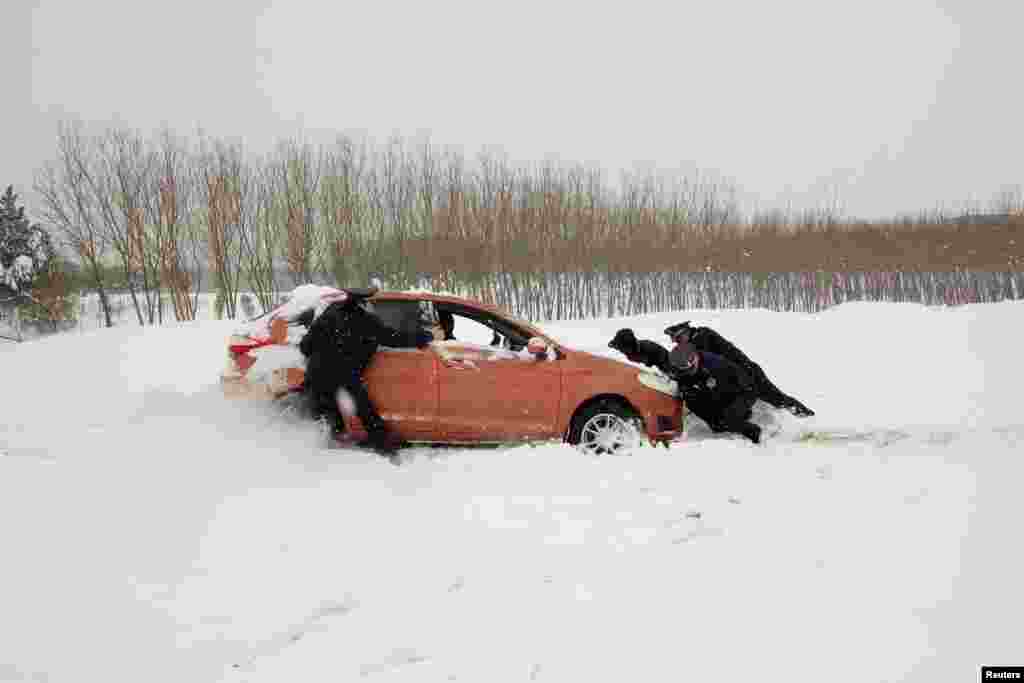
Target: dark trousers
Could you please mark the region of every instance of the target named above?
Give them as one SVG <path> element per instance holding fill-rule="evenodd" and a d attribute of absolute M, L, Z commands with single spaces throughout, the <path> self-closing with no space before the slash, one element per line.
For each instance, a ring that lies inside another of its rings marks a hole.
<path fill-rule="evenodd" d="M 339 387 L 350 395 L 354 402 L 357 414 L 368 434 L 373 435 L 385 431 L 385 425 L 384 421 L 376 409 L 370 398 L 366 385 L 362 377 L 357 375 L 350 378 Z"/>
<path fill-rule="evenodd" d="M 755 443 L 759 443 L 761 432 L 761 427 L 749 421 L 752 414 L 752 407 L 758 397 L 753 391 L 737 396 L 724 405 L 716 405 L 703 402 L 698 400 L 687 403 L 688 410 L 708 424 L 712 431 L 717 433 L 726 432 L 740 434 Z"/>
<path fill-rule="evenodd" d="M 370 436 L 379 435 L 385 431 L 385 424 L 372 402 L 360 372 L 354 371 L 331 372 L 319 367 L 319 363 L 311 362 L 307 368 L 306 384 L 312 415 L 315 420 L 324 419 L 336 435 L 346 431 L 345 419 L 339 411 L 337 398 L 339 391 L 345 391 L 350 395 L 355 405 L 356 413 Z"/>
<path fill-rule="evenodd" d="M 757 394 L 757 398 L 776 408 L 790 410 L 798 414 L 814 414 L 804 404 L 795 398 L 784 393 L 768 379 L 762 368 L 757 363 L 751 363 L 745 368 L 751 376 L 755 384 Z"/>

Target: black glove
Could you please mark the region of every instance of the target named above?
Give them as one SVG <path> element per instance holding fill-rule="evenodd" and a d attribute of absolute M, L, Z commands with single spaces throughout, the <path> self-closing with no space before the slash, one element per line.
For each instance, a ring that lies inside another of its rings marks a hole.
<path fill-rule="evenodd" d="M 416 347 L 420 349 L 426 348 L 430 343 L 434 341 L 434 337 L 432 333 L 427 331 L 419 331 L 416 335 Z"/>

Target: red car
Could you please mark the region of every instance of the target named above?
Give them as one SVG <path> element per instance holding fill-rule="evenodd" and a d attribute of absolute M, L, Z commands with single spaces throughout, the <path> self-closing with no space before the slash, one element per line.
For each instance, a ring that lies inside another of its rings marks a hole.
<path fill-rule="evenodd" d="M 427 349 L 380 349 L 364 374 L 371 398 L 389 427 L 408 442 L 458 444 L 562 439 L 597 454 L 625 451 L 636 442 L 637 430 L 652 442 L 666 442 L 682 434 L 684 407 L 675 397 L 675 384 L 656 372 L 568 347 L 531 325 L 488 305 L 455 297 L 424 293 L 378 292 L 367 300 L 369 306 L 388 326 L 407 331 L 430 329 L 436 337 Z M 304 331 L 293 312 L 290 319 L 278 309 L 259 321 L 269 333 L 263 337 L 232 336 L 222 382 L 226 395 L 274 399 L 302 390 L 303 359 L 296 346 Z M 357 417 L 347 419 L 351 434 L 358 438 L 366 435 Z M 442 318 L 455 321 L 448 340 L 438 321 Z"/>

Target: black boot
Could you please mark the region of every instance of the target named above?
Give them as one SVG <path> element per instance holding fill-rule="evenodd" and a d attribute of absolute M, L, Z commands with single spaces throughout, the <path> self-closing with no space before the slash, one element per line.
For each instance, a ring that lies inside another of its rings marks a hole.
<path fill-rule="evenodd" d="M 397 464 L 398 457 L 401 440 L 386 430 L 374 430 L 369 433 L 368 438 L 365 445 L 373 450 L 380 455 L 388 458 L 395 464 Z"/>
<path fill-rule="evenodd" d="M 762 430 L 760 426 L 756 424 L 747 422 L 749 423 L 744 424 L 741 431 L 742 435 L 751 441 L 755 444 L 760 444 Z"/>
<path fill-rule="evenodd" d="M 803 418 L 815 416 L 814 412 L 799 402 L 795 402 L 787 407 L 787 408 L 794 416 Z"/>
<path fill-rule="evenodd" d="M 350 444 L 352 440 L 343 422 L 331 419 L 329 416 L 321 416 L 317 421 L 323 442 L 326 448 L 331 449 L 343 448 L 346 444 Z"/>

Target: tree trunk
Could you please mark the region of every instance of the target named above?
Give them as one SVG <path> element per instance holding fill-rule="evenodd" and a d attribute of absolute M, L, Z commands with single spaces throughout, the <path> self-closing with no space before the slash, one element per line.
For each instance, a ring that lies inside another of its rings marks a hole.
<path fill-rule="evenodd" d="M 138 321 L 140 326 L 145 326 L 145 321 L 141 307 L 136 292 L 136 288 L 131 278 L 131 274 L 126 267 L 125 271 L 127 284 L 134 309 L 137 315 Z"/>
<path fill-rule="evenodd" d="M 110 306 L 103 280 L 103 274 L 98 262 L 95 258 L 89 258 L 89 263 L 95 285 L 100 302 L 105 321 L 105 325 L 108 329 L 113 327 Z"/>
<path fill-rule="evenodd" d="M 110 306 L 106 291 L 101 279 L 98 276 L 96 279 L 97 291 L 104 317 L 106 327 L 111 328 L 113 327 L 111 316 Z"/>

